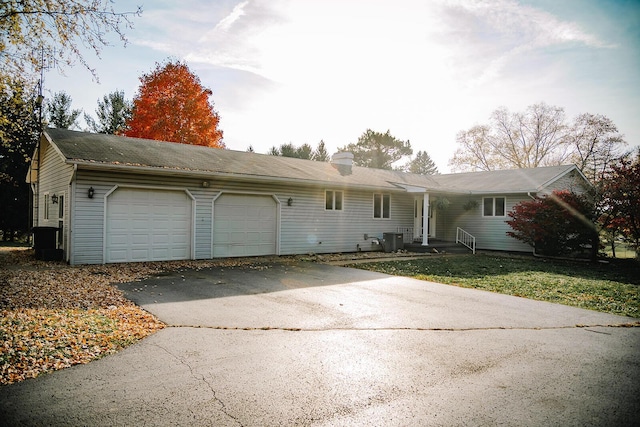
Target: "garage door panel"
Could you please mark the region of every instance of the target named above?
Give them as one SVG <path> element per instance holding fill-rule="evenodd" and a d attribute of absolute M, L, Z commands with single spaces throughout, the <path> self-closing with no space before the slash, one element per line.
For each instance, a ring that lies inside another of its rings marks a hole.
<path fill-rule="evenodd" d="M 122 238 L 122 237 L 119 239 L 121 244 L 125 244 L 130 243 L 133 245 L 142 245 L 147 246 L 149 243 L 149 235 L 147 234 L 131 234 L 131 238 L 128 241 Z"/>
<path fill-rule="evenodd" d="M 249 245 L 262 242 L 261 233 L 257 232 L 247 232 L 246 235 L 246 243 Z"/>
<path fill-rule="evenodd" d="M 169 237 L 166 235 L 158 235 L 156 234 L 152 236 L 152 245 L 156 246 L 157 245 L 166 245 L 171 242 L 170 241 Z"/>
<path fill-rule="evenodd" d="M 271 234 L 263 233 L 262 235 L 261 233 L 261 238 L 260 242 L 264 244 L 268 243 L 270 244 L 271 242 L 275 240 L 275 234 Z"/>
<path fill-rule="evenodd" d="M 188 236 L 187 236 L 171 235 L 173 236 L 168 236 L 170 243 L 176 244 L 180 244 L 181 246 L 185 246 L 189 241 Z"/>
<path fill-rule="evenodd" d="M 133 215 L 142 217 L 148 215 L 149 213 L 148 209 L 149 203 L 142 205 L 137 203 L 131 205 L 131 209 L 130 213 Z M 125 215 L 128 212 L 124 212 Z"/>
<path fill-rule="evenodd" d="M 138 249 L 132 248 L 131 253 L 131 261 L 138 262 L 143 261 L 147 261 L 150 257 L 149 251 L 147 248 L 143 249 Z"/>
<path fill-rule="evenodd" d="M 277 229 L 277 206 L 272 196 L 225 194 L 217 199 L 214 206 L 214 257 L 232 257 L 270 255 L 276 253 Z"/>
<path fill-rule="evenodd" d="M 229 234 L 230 236 L 229 242 L 233 244 L 239 245 L 244 243 L 247 239 L 247 233 L 244 231 L 236 231 L 238 232 L 233 232 Z"/>
<path fill-rule="evenodd" d="M 153 249 L 152 253 L 152 257 L 156 259 L 170 259 L 170 252 L 166 249 L 162 248 L 164 249 Z"/>
<path fill-rule="evenodd" d="M 118 189 L 107 198 L 106 262 L 151 261 L 189 259 L 191 251 L 191 200 L 183 191 L 171 191 L 136 189 Z"/>

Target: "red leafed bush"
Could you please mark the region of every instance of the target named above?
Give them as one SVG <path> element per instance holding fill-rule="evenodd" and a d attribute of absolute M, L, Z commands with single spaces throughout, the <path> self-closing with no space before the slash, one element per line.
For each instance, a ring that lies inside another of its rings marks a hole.
<path fill-rule="evenodd" d="M 512 229 L 507 234 L 532 246 L 538 254 L 551 256 L 568 255 L 583 252 L 588 248 L 592 257 L 596 257 L 599 246 L 598 232 L 592 219 L 594 214 L 594 207 L 587 197 L 567 191 L 555 191 L 550 195 L 519 203 L 507 214 L 511 219 L 506 221 Z"/>

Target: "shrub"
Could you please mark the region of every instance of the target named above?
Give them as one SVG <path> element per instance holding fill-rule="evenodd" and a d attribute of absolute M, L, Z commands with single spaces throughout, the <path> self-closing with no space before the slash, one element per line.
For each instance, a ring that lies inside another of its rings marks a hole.
<path fill-rule="evenodd" d="M 594 206 L 585 196 L 567 191 L 555 191 L 550 195 L 519 203 L 507 214 L 511 219 L 506 221 L 512 229 L 507 234 L 532 246 L 537 253 L 550 256 L 567 255 L 582 253 L 589 248 L 592 259 L 596 257 L 599 246 L 599 239 L 596 227 L 592 220 L 594 213 Z"/>

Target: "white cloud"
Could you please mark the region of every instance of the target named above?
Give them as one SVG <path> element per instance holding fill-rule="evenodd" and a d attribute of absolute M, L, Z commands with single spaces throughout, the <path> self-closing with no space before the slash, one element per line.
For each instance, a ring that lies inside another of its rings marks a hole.
<path fill-rule="evenodd" d="M 415 150 L 426 150 L 443 171 L 455 147 L 455 132 L 487 120 L 492 110 L 504 104 L 513 111 L 541 101 L 563 106 L 596 99 L 585 69 L 580 90 L 575 88 L 576 65 L 568 55 L 578 55 L 584 65 L 591 54 L 616 51 L 611 43 L 592 34 L 585 25 L 512 0 L 469 1 L 465 0 L 367 0 L 239 0 L 186 0 L 180 3 L 153 2 L 129 38 L 135 47 L 148 47 L 146 61 L 164 54 L 186 60 L 205 85 L 212 88 L 228 147 L 243 150 L 251 143 L 258 152 L 266 152 L 270 146 L 288 142 L 317 144 L 323 138 L 331 150 L 356 140 L 365 129 L 388 130 L 400 139 L 410 139 Z M 153 67 L 139 58 L 121 58 L 132 68 L 145 72 Z M 598 103 L 597 108 L 585 107 L 585 111 L 608 114 Z M 607 92 L 601 79 L 597 84 L 599 93 Z M 138 75 L 131 75 L 130 85 L 135 85 Z M 97 94 L 94 99 L 111 90 L 110 86 Z"/>
<path fill-rule="evenodd" d="M 506 67 L 528 56 L 542 53 L 548 48 L 568 46 L 574 42 L 590 48 L 609 48 L 613 46 L 582 30 L 578 24 L 560 20 L 548 12 L 510 0 L 489 0 L 473 2 L 462 0 L 450 0 L 442 2 L 443 24 L 439 29 L 441 31 L 440 40 L 452 49 L 451 64 L 456 73 L 471 86 L 479 86 L 501 78 Z"/>
<path fill-rule="evenodd" d="M 228 31 L 236 21 L 242 17 L 245 13 L 244 9 L 250 1 L 246 0 L 236 5 L 233 9 L 231 13 L 224 18 L 215 26 L 214 31 Z"/>

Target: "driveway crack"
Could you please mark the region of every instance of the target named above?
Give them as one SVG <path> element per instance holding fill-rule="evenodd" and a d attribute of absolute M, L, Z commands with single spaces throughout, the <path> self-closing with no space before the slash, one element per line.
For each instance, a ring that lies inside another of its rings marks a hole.
<path fill-rule="evenodd" d="M 221 412 L 234 421 L 241 427 L 244 425 L 234 415 L 229 412 L 223 400 L 218 397 L 215 389 L 211 383 L 207 379 L 204 375 L 197 373 L 184 357 L 180 357 L 176 355 L 164 347 L 156 344 L 155 346 L 159 348 L 171 356 L 189 369 L 191 376 L 197 380 L 202 382 L 207 385 L 208 388 L 211 392 L 214 401 L 218 403 L 221 408 Z"/>
<path fill-rule="evenodd" d="M 633 322 L 613 324 L 581 324 L 556 326 L 512 327 L 499 326 L 487 327 L 464 327 L 458 328 L 436 327 L 332 327 L 310 328 L 286 327 L 273 327 L 269 326 L 259 327 L 208 326 L 181 324 L 168 325 L 168 327 L 175 328 L 187 328 L 202 329 L 252 331 L 277 331 L 300 332 L 350 331 L 442 331 L 455 332 L 478 331 L 503 330 L 551 330 L 572 329 L 603 328 L 631 328 L 640 327 L 640 321 L 638 322 Z"/>

